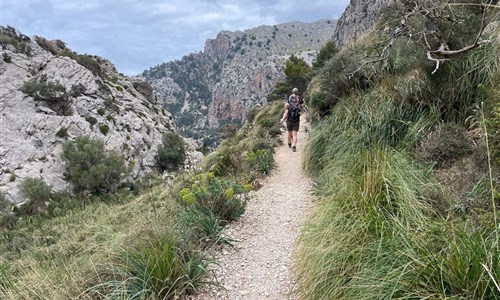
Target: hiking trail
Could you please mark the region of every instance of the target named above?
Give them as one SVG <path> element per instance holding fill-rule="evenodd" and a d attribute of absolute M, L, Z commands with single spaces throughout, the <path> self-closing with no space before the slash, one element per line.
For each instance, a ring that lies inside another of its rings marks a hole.
<path fill-rule="evenodd" d="M 190 298 L 194 300 L 236 300 L 241 299 L 256 300 L 265 299 L 282 300 L 297 299 L 293 292 L 294 286 L 294 275 L 292 269 L 292 253 L 294 249 L 295 242 L 312 206 L 311 183 L 309 179 L 302 170 L 302 155 L 306 142 L 307 135 L 305 129 L 309 126 L 304 117 L 298 134 L 297 152 L 293 152 L 287 145 L 287 131 L 282 134 L 284 145 L 277 148 L 274 157 L 277 165 L 260 190 L 256 191 L 248 203 L 245 214 L 225 228 L 225 233 L 234 240 L 233 247 L 224 246 L 213 252 L 217 263 L 212 266 L 218 281 L 222 287 L 211 287 Z"/>

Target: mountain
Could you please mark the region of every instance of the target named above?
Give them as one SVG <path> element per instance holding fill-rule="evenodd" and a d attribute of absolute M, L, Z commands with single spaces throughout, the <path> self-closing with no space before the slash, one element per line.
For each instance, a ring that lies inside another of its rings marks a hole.
<path fill-rule="evenodd" d="M 172 113 L 181 134 L 201 140 L 207 145 L 214 145 L 220 136 L 219 129 L 225 124 L 232 123 L 241 124 L 252 107 L 266 103 L 266 95 L 273 90 L 276 83 L 285 80 L 284 67 L 287 58 L 294 54 L 311 63 L 319 49 L 332 37 L 336 24 L 336 20 L 322 20 L 312 23 L 292 22 L 270 26 L 262 26 L 242 31 L 221 31 L 216 38 L 207 40 L 203 52 L 189 54 L 178 60 L 161 64 L 144 71 L 142 75 L 153 87 L 157 95 L 163 99 L 166 108 Z"/>
<path fill-rule="evenodd" d="M 176 130 L 171 114 L 163 108 L 162 103 L 154 96 L 152 87 L 143 80 L 127 77 L 118 73 L 113 65 L 104 58 L 74 53 L 61 40 L 49 41 L 41 37 L 30 38 L 11 27 L 0 27 L 1 39 L 0 80 L 1 84 L 0 93 L 0 191 L 6 193 L 9 200 L 16 202 L 23 201 L 18 191 L 18 183 L 27 177 L 41 178 L 56 191 L 68 190 L 72 187 L 64 180 L 65 165 L 61 158 L 62 144 L 66 141 L 82 135 L 86 135 L 103 140 L 106 148 L 119 151 L 125 158 L 131 168 L 133 178 L 146 174 L 154 168 L 157 145 L 162 142 L 162 133 Z"/>
<path fill-rule="evenodd" d="M 366 33 L 370 31 L 380 15 L 383 9 L 396 2 L 395 0 L 351 0 L 345 11 L 339 19 L 333 36 L 333 40 L 338 48 L 352 44 L 361 39 Z"/>

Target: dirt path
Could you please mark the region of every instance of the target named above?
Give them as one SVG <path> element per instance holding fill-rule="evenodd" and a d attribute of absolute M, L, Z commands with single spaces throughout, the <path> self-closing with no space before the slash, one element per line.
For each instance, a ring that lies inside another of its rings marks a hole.
<path fill-rule="evenodd" d="M 295 299 L 293 292 L 294 282 L 291 268 L 292 260 L 292 253 L 295 241 L 310 209 L 312 200 L 310 181 L 301 169 L 302 161 L 302 153 L 305 144 L 306 134 L 304 130 L 309 124 L 302 124 L 298 136 L 297 152 L 292 152 L 286 142 L 286 133 L 283 134 L 284 146 L 279 147 L 274 155 L 278 167 L 267 180 L 265 184 L 252 198 L 248 204 L 245 214 L 237 221 L 229 225 L 226 229 L 227 234 L 235 240 L 234 247 L 223 247 L 221 251 L 215 254 L 219 264 L 215 269 L 217 278 L 223 287 L 204 292 L 192 299 L 202 300 L 215 299 L 227 299 L 231 300 L 242 299 L 256 300 L 263 299 Z"/>

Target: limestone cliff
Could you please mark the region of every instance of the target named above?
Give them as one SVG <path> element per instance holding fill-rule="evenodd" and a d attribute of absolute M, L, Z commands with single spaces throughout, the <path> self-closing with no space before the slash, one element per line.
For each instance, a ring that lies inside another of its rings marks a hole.
<path fill-rule="evenodd" d="M 62 41 L 49 41 L 38 36 L 34 40 L 18 32 L 12 27 L 1 27 L 0 51 L 0 191 L 6 193 L 9 200 L 16 202 L 23 201 L 17 190 L 18 182 L 27 177 L 41 178 L 57 191 L 71 190 L 71 186 L 64 180 L 65 165 L 61 158 L 62 144 L 66 141 L 82 135 L 86 135 L 103 140 L 107 149 L 113 149 L 122 153 L 133 170 L 132 175 L 135 178 L 150 171 L 155 165 L 154 157 L 163 132 L 176 129 L 171 116 L 153 94 L 153 90 L 147 82 L 118 74 L 110 62 L 100 57 L 76 54 L 66 47 Z"/>
<path fill-rule="evenodd" d="M 342 47 L 354 43 L 362 38 L 366 32 L 372 29 L 376 21 L 385 7 L 395 3 L 396 0 L 351 0 L 345 11 L 339 19 L 333 36 L 333 40 L 338 47 Z"/>
<path fill-rule="evenodd" d="M 242 124 L 248 111 L 253 107 L 267 102 L 266 96 L 274 87 L 276 83 L 285 79 L 284 70 L 285 61 L 292 54 L 303 58 L 311 64 L 318 50 L 332 37 L 336 22 L 332 20 L 322 20 L 312 23 L 293 22 L 270 26 L 261 26 L 243 31 L 221 31 L 216 38 L 207 40 L 203 52 L 186 55 L 180 60 L 162 64 L 144 71 L 143 75 L 154 88 L 158 96 L 163 99 L 168 110 L 172 112 L 180 132 L 186 136 L 204 140 L 206 144 L 212 145 L 217 141 L 220 126 L 229 123 Z"/>

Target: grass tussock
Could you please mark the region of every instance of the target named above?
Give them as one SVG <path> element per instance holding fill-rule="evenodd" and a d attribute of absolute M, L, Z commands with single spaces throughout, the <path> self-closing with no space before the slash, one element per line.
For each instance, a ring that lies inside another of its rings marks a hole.
<path fill-rule="evenodd" d="M 231 142 L 224 142 L 208 159 L 201 170 L 176 173 L 175 179 L 152 176 L 128 183 L 126 190 L 121 186 L 113 188 L 114 193 L 100 193 L 96 196 L 71 196 L 50 193 L 50 202 L 44 210 L 32 215 L 19 211 L 12 213 L 10 205 L 6 205 L 5 196 L 0 193 L 0 299 L 10 300 L 25 299 L 48 299 L 52 300 L 85 299 L 178 299 L 198 291 L 200 287 L 217 283 L 209 268 L 213 261 L 207 255 L 207 250 L 218 244 L 230 244 L 233 240 L 224 234 L 223 227 L 244 213 L 250 191 L 257 187 L 256 181 L 270 173 L 274 166 L 273 152 L 280 131 L 278 122 L 282 106 L 272 105 L 259 110 L 252 124 L 247 124 L 231 138 Z M 39 197 L 40 183 L 27 185 L 28 196 Z M 15 218 L 14 222 L 7 221 L 11 216 Z"/>
<path fill-rule="evenodd" d="M 345 84 L 337 84 L 355 62 L 347 61 L 342 65 L 344 55 L 338 55 L 330 60 L 312 81 L 310 92 L 313 111 L 316 115 L 306 149 L 304 167 L 314 180 L 318 204 L 303 230 L 296 253 L 298 289 L 301 299 L 500 299 L 500 254 L 497 213 L 499 172 L 498 153 L 491 145 L 496 142 L 499 71 L 498 42 L 465 54 L 462 58 L 442 65 L 438 75 L 431 77 L 432 66 L 428 62 L 418 63 L 418 59 L 405 59 L 409 50 L 420 49 L 412 42 L 395 40 L 391 55 L 384 65 L 371 65 L 360 72 L 368 78 L 367 85 L 357 84 L 339 91 Z M 445 187 L 446 182 L 458 178 L 457 183 Z M 360 48 L 354 47 L 341 52 L 348 53 Z M 365 43 L 375 41 L 372 35 Z"/>

